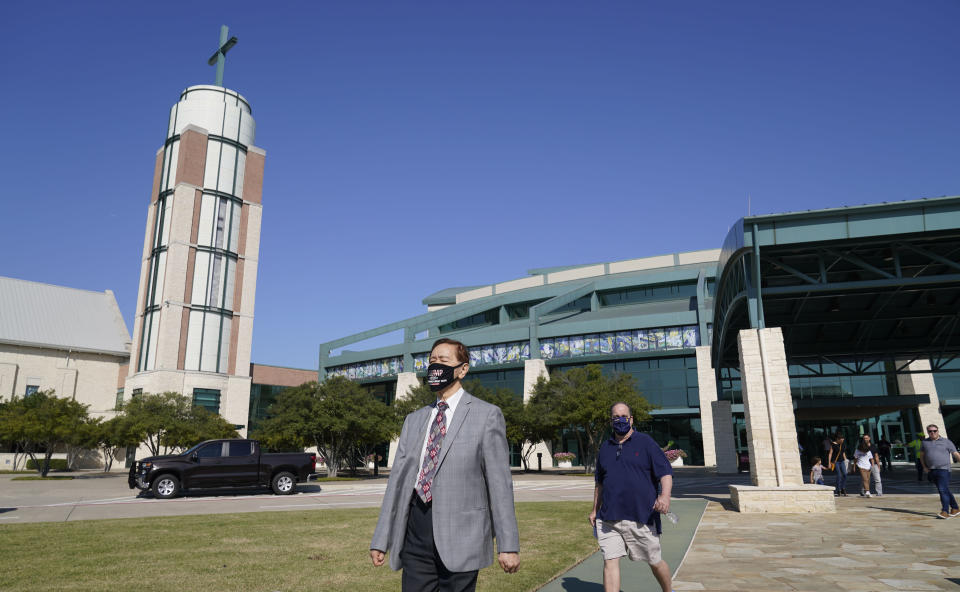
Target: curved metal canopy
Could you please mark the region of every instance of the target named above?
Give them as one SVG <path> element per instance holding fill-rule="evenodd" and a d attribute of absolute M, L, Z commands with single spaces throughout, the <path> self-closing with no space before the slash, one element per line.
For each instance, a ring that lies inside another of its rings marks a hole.
<path fill-rule="evenodd" d="M 739 365 L 735 334 L 745 328 L 782 327 L 787 354 L 791 359 L 831 357 L 838 360 L 925 357 L 948 361 L 960 354 L 960 196 L 837 209 L 744 218 L 738 221 L 728 234 L 720 257 L 714 315 L 713 359 L 715 368 Z"/>

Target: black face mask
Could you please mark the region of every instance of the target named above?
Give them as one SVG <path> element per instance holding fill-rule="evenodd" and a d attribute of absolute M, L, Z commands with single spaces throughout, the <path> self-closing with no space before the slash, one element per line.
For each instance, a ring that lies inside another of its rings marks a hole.
<path fill-rule="evenodd" d="M 438 363 L 433 363 L 428 366 L 427 371 L 427 384 L 432 391 L 436 392 L 444 389 L 456 380 L 454 376 L 454 371 L 465 364 L 467 362 L 463 362 L 455 366 L 449 366 Z"/>
<path fill-rule="evenodd" d="M 618 435 L 622 436 L 626 434 L 630 431 L 631 425 L 630 418 L 620 417 L 615 417 L 611 422 L 613 431 Z"/>

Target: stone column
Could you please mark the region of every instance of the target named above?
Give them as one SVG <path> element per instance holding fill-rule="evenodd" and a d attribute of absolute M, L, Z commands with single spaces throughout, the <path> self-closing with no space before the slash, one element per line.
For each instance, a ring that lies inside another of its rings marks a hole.
<path fill-rule="evenodd" d="M 711 405 L 712 409 L 713 430 L 716 443 L 716 465 L 718 474 L 738 474 L 738 462 L 736 448 L 736 438 L 733 425 L 732 408 L 730 401 L 713 401 Z"/>
<path fill-rule="evenodd" d="M 544 359 L 529 359 L 524 361 L 524 389 L 523 396 L 525 405 L 533 394 L 533 389 L 539 377 L 542 376 L 548 380 L 550 379 Z M 541 441 L 533 445 L 533 449 L 530 453 L 528 460 L 531 469 L 536 469 L 537 465 L 537 453 L 542 454 L 542 466 L 552 467 L 552 463 L 551 454 L 549 448 L 545 443 Z"/>
<path fill-rule="evenodd" d="M 523 400 L 526 404 L 532 395 L 534 386 L 541 375 L 549 381 L 549 374 L 547 370 L 545 361 L 542 359 L 529 359 L 524 361 L 524 385 Z"/>
<path fill-rule="evenodd" d="M 804 485 L 801 471 L 797 435 L 781 328 L 740 330 L 738 340 L 743 399 L 750 459 L 752 486 L 730 485 L 731 502 L 740 512 L 784 513 L 835 512 L 835 503 L 831 486 Z M 774 457 L 779 456 L 779 480 Z"/>
<path fill-rule="evenodd" d="M 751 480 L 755 486 L 770 487 L 802 484 L 802 478 L 795 421 L 781 328 L 758 330 L 743 330 L 739 332 L 738 341 L 740 356 L 740 367 L 750 461 Z M 774 431 L 779 447 L 781 483 L 777 482 L 774 458 Z M 773 425 L 768 407 L 768 390 L 773 406 L 772 411 Z M 764 354 L 761 358 L 760 341 L 761 331 L 764 339 Z M 766 362 L 766 378 L 764 374 L 764 358 Z"/>
<path fill-rule="evenodd" d="M 397 376 L 395 399 L 400 400 L 408 399 L 410 395 L 410 389 L 420 386 L 420 383 L 415 372 L 400 372 Z M 390 442 L 388 456 L 388 467 L 392 467 L 393 465 L 398 445 L 398 439 L 395 439 Z"/>
<path fill-rule="evenodd" d="M 922 372 L 914 374 L 898 374 L 897 378 L 900 394 L 907 395 L 929 395 L 930 403 L 918 405 L 918 409 L 921 425 L 919 431 L 926 434 L 926 425 L 934 424 L 939 426 L 941 436 L 948 437 L 940 409 L 939 399 L 930 365 L 929 360 L 915 360 L 909 364 L 908 369 L 914 372 Z M 914 438 L 915 433 L 907 437 L 908 442 Z M 897 362 L 901 364 L 906 360 Z"/>
<path fill-rule="evenodd" d="M 697 346 L 696 351 L 696 360 L 702 434 L 702 439 L 705 467 L 717 466 L 718 453 L 712 404 L 717 401 L 716 381 L 711 361 L 711 346 Z"/>

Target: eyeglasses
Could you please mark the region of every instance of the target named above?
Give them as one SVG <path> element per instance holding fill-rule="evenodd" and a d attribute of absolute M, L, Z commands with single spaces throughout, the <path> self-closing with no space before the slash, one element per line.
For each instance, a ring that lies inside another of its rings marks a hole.
<path fill-rule="evenodd" d="M 927 432 L 930 433 L 936 433 L 939 431 L 936 429 L 931 429 L 933 430 L 928 429 Z"/>

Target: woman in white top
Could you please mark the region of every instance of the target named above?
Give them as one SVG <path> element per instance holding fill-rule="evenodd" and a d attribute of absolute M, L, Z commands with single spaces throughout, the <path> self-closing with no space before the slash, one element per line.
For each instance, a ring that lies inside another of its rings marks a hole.
<path fill-rule="evenodd" d="M 873 454 L 870 449 L 870 446 L 862 436 L 860 442 L 855 452 L 854 456 L 856 465 L 862 477 L 861 496 L 871 497 L 870 490 L 870 479 L 872 464 L 876 462 Z"/>

